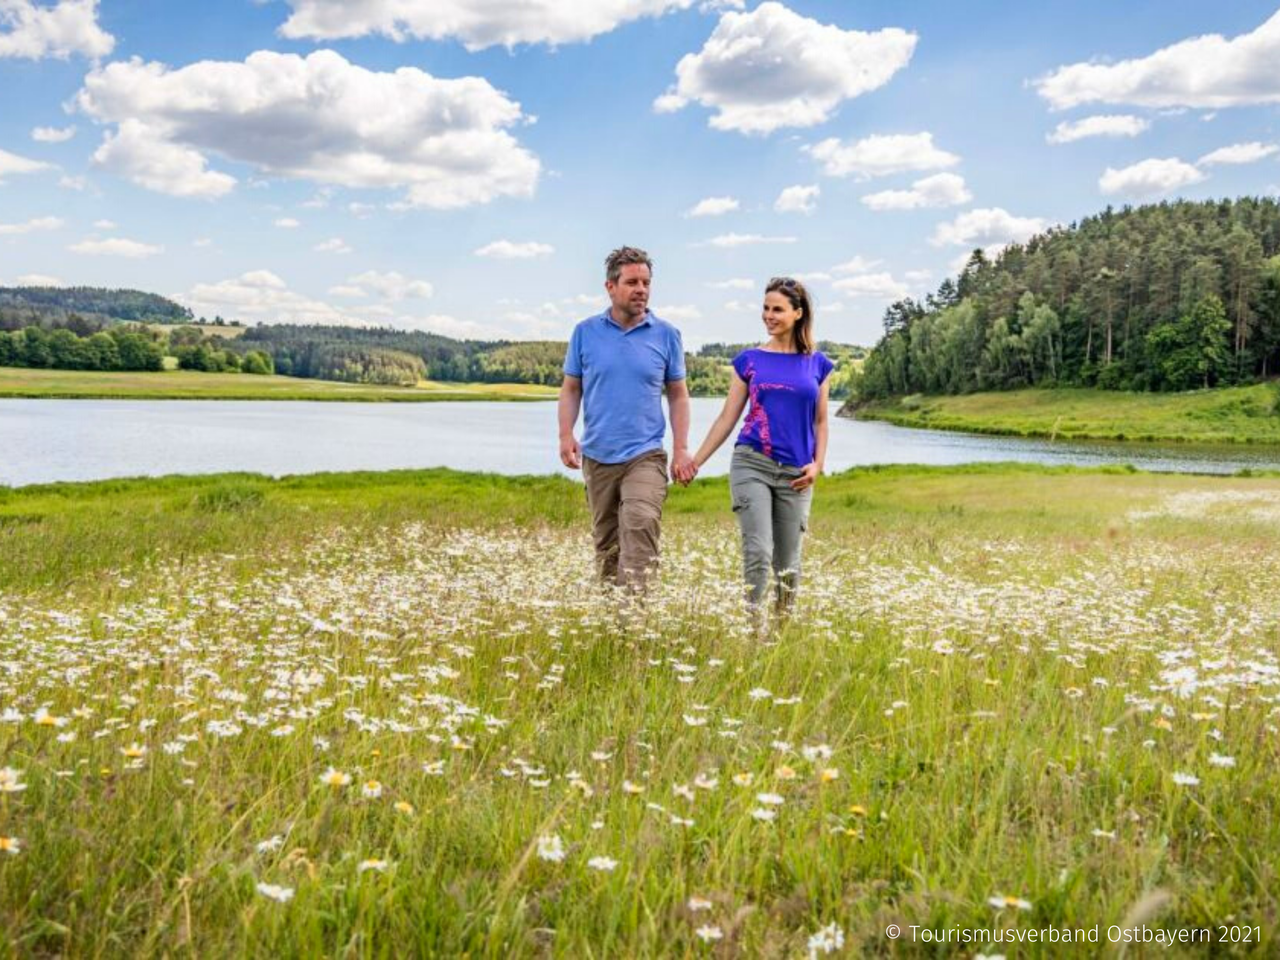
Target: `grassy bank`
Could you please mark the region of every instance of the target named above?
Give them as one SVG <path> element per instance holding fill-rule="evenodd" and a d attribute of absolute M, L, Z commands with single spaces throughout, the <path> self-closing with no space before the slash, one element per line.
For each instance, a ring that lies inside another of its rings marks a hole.
<path fill-rule="evenodd" d="M 1035 389 L 954 396 L 913 396 L 865 404 L 856 411 L 857 418 L 883 420 L 902 426 L 1031 437 L 1209 443 L 1280 443 L 1280 394 L 1275 384 L 1171 394 L 1134 393 L 1085 389 Z"/>
<path fill-rule="evenodd" d="M 152 373 L 46 370 L 0 367 L 0 398 L 118 399 L 305 400 L 421 402 L 439 400 L 535 400 L 555 398 L 556 388 L 526 384 L 451 383 L 424 381 L 413 387 L 387 387 L 278 376 L 264 376 L 173 370 Z"/>
<path fill-rule="evenodd" d="M 1280 620 L 1280 478 L 1216 478 L 1005 466 L 865 469 L 822 480 L 814 504 L 802 602 L 786 628 L 758 639 L 740 605 L 737 537 L 723 478 L 670 493 L 661 580 L 647 607 L 625 615 L 593 585 L 583 490 L 564 478 L 506 478 L 439 471 L 309 476 L 172 478 L 0 490 L 0 785 L 0 935 L 9 955 L 492 956 L 817 955 L 840 939 L 845 955 L 1062 955 L 1060 944 L 924 943 L 912 925 L 1009 937 L 1051 927 L 1101 933 L 1081 954 L 1107 952 L 1109 924 L 1169 932 L 1207 928 L 1213 937 L 1167 955 L 1274 954 L 1278 919 Z"/>

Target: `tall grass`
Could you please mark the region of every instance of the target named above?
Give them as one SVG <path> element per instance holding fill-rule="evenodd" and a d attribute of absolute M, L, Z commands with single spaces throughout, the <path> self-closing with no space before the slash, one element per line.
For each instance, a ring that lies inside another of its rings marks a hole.
<path fill-rule="evenodd" d="M 0 914 L 9 955 L 517 956 L 806 955 L 842 939 L 846 955 L 1060 955 L 1062 947 L 923 943 L 919 930 L 1088 930 L 1138 921 L 1164 932 L 1224 924 L 1255 927 L 1253 944 L 1188 946 L 1172 953 L 1266 955 L 1276 948 L 1280 563 L 1272 546 L 1280 514 L 1280 481 L 1009 467 L 867 469 L 823 480 L 817 495 L 802 601 L 791 622 L 761 637 L 741 606 L 737 544 L 723 479 L 670 494 L 661 581 L 643 606 L 621 603 L 594 584 L 581 487 L 563 479 L 503 478 L 435 471 L 286 478 L 232 476 L 64 485 L 0 492 L 0 764 L 24 790 L 0 793 L 0 837 L 18 838 L 18 853 L 0 853 Z"/>

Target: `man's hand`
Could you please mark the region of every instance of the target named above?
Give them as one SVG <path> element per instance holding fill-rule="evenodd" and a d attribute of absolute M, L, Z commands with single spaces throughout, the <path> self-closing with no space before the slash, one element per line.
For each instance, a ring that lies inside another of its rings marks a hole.
<path fill-rule="evenodd" d="M 813 486 L 820 473 L 820 469 L 816 463 L 810 463 L 802 469 L 802 473 L 789 484 L 795 491 L 801 491 Z"/>
<path fill-rule="evenodd" d="M 582 458 L 580 445 L 573 434 L 561 437 L 559 450 L 562 463 L 570 469 L 580 469 L 582 465 Z"/>
<path fill-rule="evenodd" d="M 686 452 L 678 452 L 674 453 L 672 464 L 672 479 L 684 486 L 688 485 L 696 476 L 699 468 L 695 460 Z"/>

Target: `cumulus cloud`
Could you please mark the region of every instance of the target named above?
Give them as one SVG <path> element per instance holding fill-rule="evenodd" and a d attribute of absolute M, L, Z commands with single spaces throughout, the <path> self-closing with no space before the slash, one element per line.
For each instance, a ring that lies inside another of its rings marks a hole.
<path fill-rule="evenodd" d="M 97 22 L 97 0 L 60 0 L 52 6 L 38 5 L 31 0 L 0 0 L 0 58 L 42 59 L 48 57 L 66 59 L 76 53 L 93 59 L 107 56 L 114 47 L 114 38 L 100 28 Z"/>
<path fill-rule="evenodd" d="M 941 173 L 915 181 L 909 190 L 888 190 L 866 195 L 861 198 L 863 204 L 874 210 L 904 210 L 953 206 L 969 202 L 973 198 L 961 176 L 949 173 Z"/>
<path fill-rule="evenodd" d="M 1280 148 L 1273 144 L 1265 144 L 1255 141 L 1246 143 L 1235 144 L 1219 148 L 1202 157 L 1197 161 L 1198 165 L 1247 164 L 1263 159 L 1276 153 Z"/>
<path fill-rule="evenodd" d="M 869 272 L 881 264 L 883 260 L 866 258 L 861 255 L 857 255 L 849 260 L 834 266 L 831 271 L 833 274 L 843 275 Z"/>
<path fill-rule="evenodd" d="M 365 325 L 365 321 L 356 315 L 290 290 L 284 280 L 270 270 L 254 270 L 224 281 L 197 284 L 189 291 L 174 298 L 201 316 L 221 316 L 250 322 L 273 323 L 330 324 L 357 326 Z"/>
<path fill-rule="evenodd" d="M 15 281 L 16 286 L 31 287 L 55 287 L 64 285 L 62 280 L 57 277 L 41 274 L 26 274 L 18 276 Z"/>
<path fill-rule="evenodd" d="M 4 183 L 4 179 L 7 175 L 37 172 L 49 168 L 49 164 L 37 161 L 0 149 L 0 183 Z"/>
<path fill-rule="evenodd" d="M 836 138 L 828 138 L 804 149 L 822 164 L 823 174 L 834 177 L 856 176 L 859 180 L 902 172 L 931 170 L 952 167 L 961 161 L 957 155 L 940 149 L 933 144 L 931 132 L 907 135 L 872 135 L 852 143 L 845 143 Z"/>
<path fill-rule="evenodd" d="M 0 236 L 25 234 L 38 231 L 55 230 L 65 225 L 62 219 L 51 216 L 31 219 L 22 223 L 0 223 Z"/>
<path fill-rule="evenodd" d="M 714 289 L 731 290 L 747 290 L 755 288 L 756 282 L 747 278 L 733 278 L 724 281 L 710 282 L 706 285 Z"/>
<path fill-rule="evenodd" d="M 354 289 L 357 296 L 376 296 L 390 301 L 429 298 L 434 294 L 433 284 L 424 280 L 416 280 L 405 276 L 396 271 L 382 272 L 371 270 L 348 278 L 346 286 L 341 289 Z"/>
<path fill-rule="evenodd" d="M 73 252 L 88 255 L 115 256 L 133 259 L 143 259 L 163 252 L 163 247 L 124 238 L 88 238 L 68 247 Z"/>
<path fill-rule="evenodd" d="M 286 0 L 293 12 L 279 30 L 284 37 L 328 40 L 380 34 L 400 42 L 410 37 L 435 40 L 458 39 L 471 51 L 497 45 L 511 47 L 521 44 L 562 44 L 589 40 L 628 21 L 690 8 L 697 0 Z"/>
<path fill-rule="evenodd" d="M 35 142 L 52 143 L 61 143 L 70 140 L 75 134 L 77 129 L 75 124 L 64 128 L 46 127 L 34 127 L 31 132 L 31 137 Z"/>
<path fill-rule="evenodd" d="M 835 281 L 832 287 L 851 297 L 874 299 L 897 300 L 907 296 L 910 288 L 887 272 L 880 272 L 851 276 Z"/>
<path fill-rule="evenodd" d="M 1065 121 L 1058 124 L 1053 131 L 1046 136 L 1047 143 L 1055 144 L 1064 144 L 1091 137 L 1135 137 L 1150 128 L 1150 121 L 1133 115 L 1096 115 L 1073 121 Z"/>
<path fill-rule="evenodd" d="M 726 196 L 722 197 L 710 197 L 702 199 L 685 214 L 689 217 L 705 217 L 718 216 L 738 210 L 740 205 L 736 198 Z"/>
<path fill-rule="evenodd" d="M 792 212 L 811 214 L 816 210 L 816 200 L 820 193 L 820 187 L 816 185 L 794 185 L 783 189 L 774 203 L 774 210 L 781 213 Z"/>
<path fill-rule="evenodd" d="M 734 248 L 744 246 L 766 244 L 789 244 L 797 242 L 797 238 L 790 236 L 777 236 L 771 237 L 758 234 L 742 234 L 731 232 L 731 233 L 719 235 L 707 241 L 704 245 L 721 248 Z"/>
<path fill-rule="evenodd" d="M 930 241 L 934 246 L 951 245 L 973 248 L 1015 242 L 1023 242 L 1048 228 L 1049 223 L 1042 218 L 1018 217 L 1001 208 L 978 208 L 961 214 L 951 221 L 938 224 Z"/>
<path fill-rule="evenodd" d="M 1144 57 L 1125 60 L 1112 64 L 1089 62 L 1063 66 L 1035 82 L 1039 93 L 1057 110 L 1093 102 L 1133 104 L 1138 106 L 1213 108 L 1280 102 L 1280 72 L 1275 68 L 1280 59 L 1280 11 L 1254 30 L 1229 40 L 1216 33 L 1180 41 Z"/>
<path fill-rule="evenodd" d="M 1159 196 L 1204 180 L 1207 176 L 1196 167 L 1175 158 L 1153 158 L 1119 169 L 1108 167 L 1099 180 L 1099 187 L 1104 194 L 1120 194 L 1137 197 Z"/>
<path fill-rule="evenodd" d="M 349 246 L 343 238 L 335 237 L 316 244 L 313 248 L 314 252 L 327 253 L 344 254 L 351 253 L 353 248 Z"/>
<path fill-rule="evenodd" d="M 539 242 L 514 242 L 504 239 L 492 242 L 475 250 L 475 255 L 482 257 L 497 259 L 529 259 L 550 256 L 554 251 L 554 246 Z"/>
<path fill-rule="evenodd" d="M 184 196 L 220 196 L 234 187 L 235 178 L 207 167 L 210 154 L 248 164 L 264 174 L 356 188 L 405 190 L 403 205 L 447 209 L 460 208 L 506 196 L 531 196 L 541 165 L 506 129 L 526 120 L 519 105 L 481 78 L 439 79 L 413 67 L 378 73 L 353 64 L 334 51 L 320 50 L 306 57 L 258 50 L 243 62 L 203 61 L 178 69 L 135 59 L 92 70 L 73 101 L 79 110 L 100 122 L 117 124 L 94 156 L 96 162 L 152 190 Z"/>
<path fill-rule="evenodd" d="M 701 50 L 684 56 L 676 66 L 676 84 L 653 104 L 658 112 L 672 112 L 695 102 L 715 111 L 709 121 L 712 128 L 764 135 L 783 127 L 808 127 L 827 121 L 840 103 L 880 87 L 910 61 L 918 36 L 895 27 L 872 32 L 840 29 L 802 16 L 771 0 L 746 13 L 726 12 Z"/>
<path fill-rule="evenodd" d="M 702 312 L 694 305 L 668 305 L 653 311 L 655 315 L 671 322 L 687 322 L 702 319 Z"/>
<path fill-rule="evenodd" d="M 293 229 L 298 228 L 301 224 L 297 219 L 288 217 L 279 218 L 274 221 L 274 227 L 285 229 Z"/>

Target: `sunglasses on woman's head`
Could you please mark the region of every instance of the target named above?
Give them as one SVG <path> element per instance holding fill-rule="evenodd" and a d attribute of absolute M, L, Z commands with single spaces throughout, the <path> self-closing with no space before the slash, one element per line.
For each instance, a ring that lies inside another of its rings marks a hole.
<path fill-rule="evenodd" d="M 768 284 L 768 289 L 782 288 L 791 290 L 796 288 L 799 284 L 795 279 L 788 277 L 773 277 Z"/>

